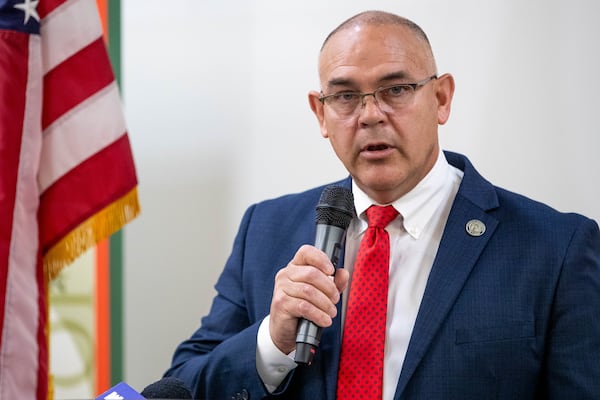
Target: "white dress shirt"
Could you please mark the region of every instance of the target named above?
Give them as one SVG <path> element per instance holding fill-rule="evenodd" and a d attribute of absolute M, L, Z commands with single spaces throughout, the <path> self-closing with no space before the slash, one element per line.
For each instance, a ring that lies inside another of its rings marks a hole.
<path fill-rule="evenodd" d="M 462 171 L 448 164 L 441 151 L 433 168 L 419 184 L 408 193 L 391 204 L 399 213 L 398 217 L 386 227 L 390 238 L 390 262 L 386 338 L 384 360 L 383 399 L 393 399 L 395 391 L 426 284 L 441 238 L 448 216 L 463 175 Z M 257 340 L 257 369 L 268 390 L 273 391 L 296 365 L 291 354 L 287 355 L 279 351 L 270 338 L 269 329 L 269 317 L 267 316 L 260 325 Z M 359 218 L 353 219 L 347 231 L 345 249 L 344 266 L 351 275 L 361 239 L 368 226 L 365 210 L 373 204 L 382 205 L 375 202 L 359 189 L 353 181 L 352 186 L 356 211 Z M 347 296 L 343 296 L 342 320 L 344 320 Z M 351 281 L 344 294 L 348 293 Z"/>

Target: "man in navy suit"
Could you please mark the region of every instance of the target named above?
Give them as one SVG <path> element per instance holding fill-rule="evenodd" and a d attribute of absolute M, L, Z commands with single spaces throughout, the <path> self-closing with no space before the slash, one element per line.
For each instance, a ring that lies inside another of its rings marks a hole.
<path fill-rule="evenodd" d="M 320 92 L 309 92 L 309 103 L 319 122 L 322 136 L 328 139 L 351 177 L 336 183 L 353 191 L 356 215 L 347 230 L 342 265 L 336 272 L 327 255 L 312 245 L 315 237 L 315 208 L 324 187 L 255 204 L 244 215 L 231 254 L 216 285 L 217 295 L 200 328 L 177 348 L 168 375 L 179 377 L 192 387 L 197 399 L 335 399 L 346 299 L 359 243 L 367 225 L 364 213 L 371 204 L 392 205 L 400 215 L 387 226 L 391 246 L 382 399 L 600 399 L 600 234 L 597 223 L 580 215 L 560 213 L 540 203 L 499 188 L 486 181 L 463 155 L 440 151 L 437 127 L 448 120 L 455 82 L 450 74 L 439 75 L 427 37 L 415 23 L 395 15 L 381 12 L 365 12 L 346 20 L 327 37 L 319 55 Z M 305 318 L 324 328 L 321 342 L 311 365 L 296 365 L 293 359 L 298 318 Z"/>

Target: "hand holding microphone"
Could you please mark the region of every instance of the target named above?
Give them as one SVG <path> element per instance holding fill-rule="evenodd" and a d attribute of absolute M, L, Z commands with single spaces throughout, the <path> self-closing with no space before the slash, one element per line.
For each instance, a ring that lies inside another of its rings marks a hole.
<path fill-rule="evenodd" d="M 338 186 L 328 186 L 323 192 L 316 209 L 316 228 L 315 245 L 300 248 L 290 263 L 277 274 L 270 315 L 270 329 L 271 337 L 278 348 L 286 354 L 296 349 L 295 362 L 305 364 L 310 364 L 319 344 L 322 327 L 330 326 L 337 311 L 335 304 L 340 300 L 340 292 L 347 286 L 348 274 L 342 269 L 336 275 L 335 268 L 341 254 L 346 229 L 354 215 L 354 202 L 351 190 Z"/>
<path fill-rule="evenodd" d="M 342 187 L 330 186 L 325 188 L 316 209 L 316 221 L 317 227 L 316 231 L 315 246 L 324 252 L 332 262 L 333 266 L 337 267 L 346 231 L 355 213 L 353 196 L 351 191 Z M 305 364 L 311 364 L 313 357 L 320 342 L 322 328 L 318 326 L 312 321 L 302 318 L 299 323 L 297 331 L 295 362 Z"/>

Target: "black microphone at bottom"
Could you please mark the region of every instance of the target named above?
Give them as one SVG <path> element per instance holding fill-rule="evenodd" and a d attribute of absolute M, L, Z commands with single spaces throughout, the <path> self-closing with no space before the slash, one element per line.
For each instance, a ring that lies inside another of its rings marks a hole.
<path fill-rule="evenodd" d="M 338 186 L 327 186 L 323 191 L 316 209 L 316 228 L 315 247 L 326 253 L 332 263 L 336 268 L 346 231 L 355 213 L 354 200 L 351 190 Z M 299 322 L 296 339 L 296 351 L 294 361 L 298 363 L 310 365 L 320 343 L 322 328 L 312 322 L 302 318 Z"/>
<path fill-rule="evenodd" d="M 186 386 L 182 380 L 172 377 L 166 377 L 145 387 L 141 393 L 141 395 L 147 399 L 176 399 L 183 400 L 192 399 L 192 395 L 190 389 Z"/>

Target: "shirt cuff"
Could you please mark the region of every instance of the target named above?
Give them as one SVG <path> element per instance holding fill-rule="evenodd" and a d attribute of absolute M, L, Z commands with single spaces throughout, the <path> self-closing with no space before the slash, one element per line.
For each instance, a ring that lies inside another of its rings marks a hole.
<path fill-rule="evenodd" d="M 259 375 L 268 391 L 271 393 L 275 391 L 291 370 L 293 370 L 297 365 L 294 360 L 295 350 L 287 355 L 279 350 L 272 341 L 270 334 L 269 325 L 270 317 L 268 314 L 261 323 L 258 331 L 257 338 L 256 364 Z"/>

